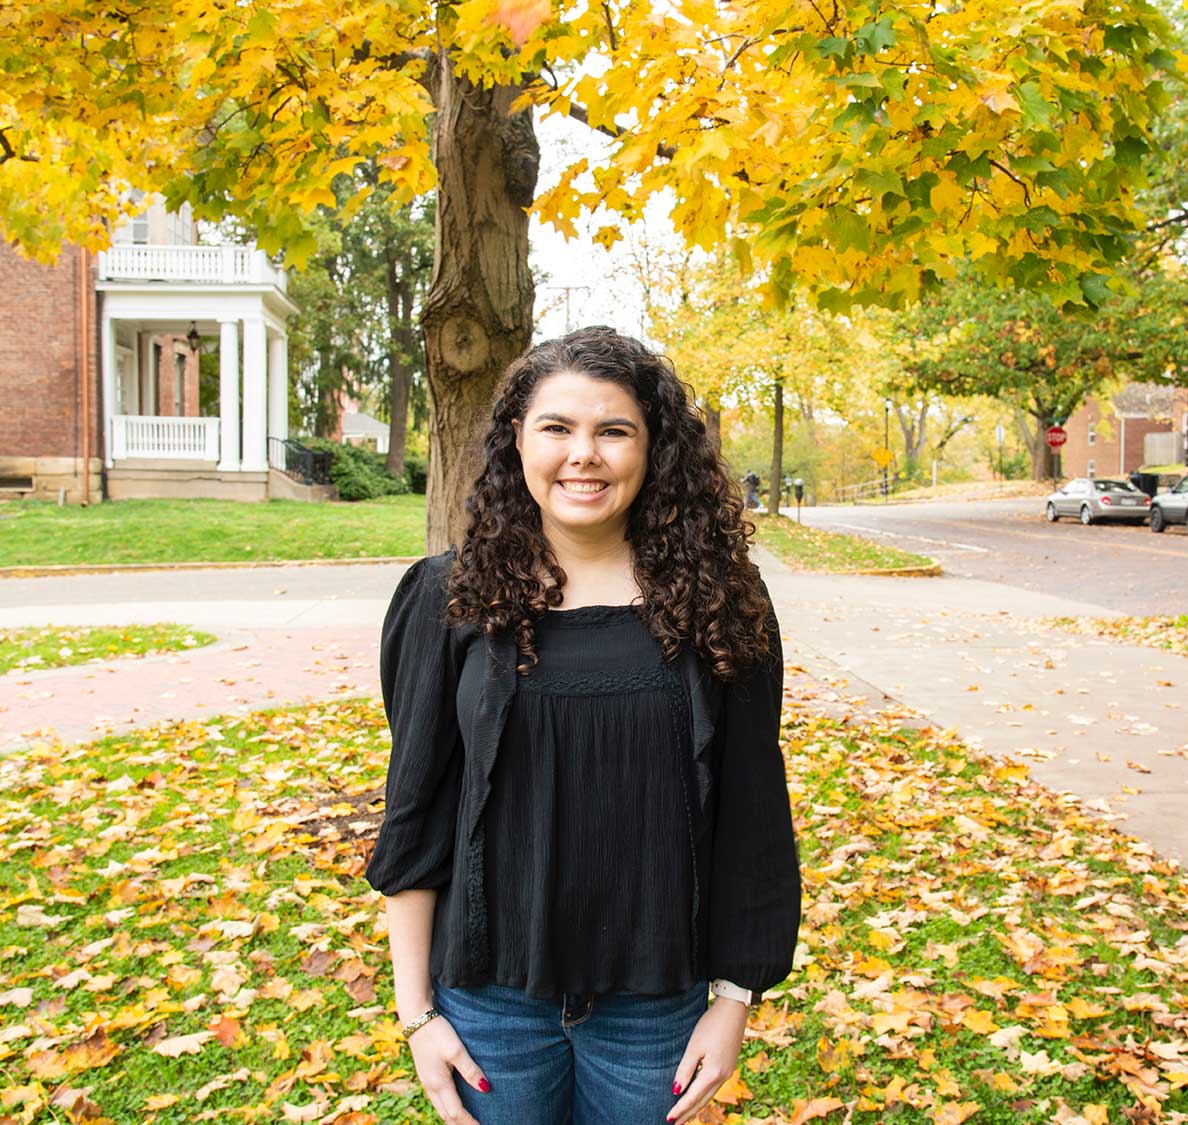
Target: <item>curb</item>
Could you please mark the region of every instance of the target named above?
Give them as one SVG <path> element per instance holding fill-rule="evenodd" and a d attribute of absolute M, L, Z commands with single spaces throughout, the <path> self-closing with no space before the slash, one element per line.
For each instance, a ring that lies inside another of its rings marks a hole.
<path fill-rule="evenodd" d="M 350 565 L 411 564 L 424 556 L 393 556 L 358 558 L 339 558 L 292 560 L 273 560 L 139 563 L 125 564 L 75 564 L 18 566 L 0 568 L 0 578 L 17 578 L 63 576 L 153 571 L 217 569 L 255 569 L 279 567 Z"/>
<path fill-rule="evenodd" d="M 943 576 L 943 567 L 935 561 L 927 565 L 891 568 L 838 571 L 829 572 L 838 575 L 848 575 L 898 577 L 934 577 Z"/>

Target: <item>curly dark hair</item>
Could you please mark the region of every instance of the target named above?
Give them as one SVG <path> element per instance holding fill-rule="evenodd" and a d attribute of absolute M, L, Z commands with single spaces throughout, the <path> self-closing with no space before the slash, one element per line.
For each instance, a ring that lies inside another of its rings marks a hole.
<path fill-rule="evenodd" d="M 489 633 L 514 628 L 517 649 L 527 662 L 517 667 L 526 673 L 536 662 L 534 621 L 561 602 L 567 578 L 543 534 L 540 511 L 525 482 L 512 421 L 524 419 L 539 382 L 554 373 L 571 372 L 618 383 L 634 394 L 648 428 L 648 463 L 642 486 L 628 513 L 627 538 L 632 547 L 635 579 L 642 593 L 641 615 L 669 661 L 686 641 L 692 643 L 718 679 L 728 682 L 766 655 L 769 648 L 765 623 L 770 607 L 757 567 L 747 553 L 756 526 L 746 517 L 740 490 L 709 439 L 701 410 L 693 404 L 691 389 L 678 378 L 671 362 L 634 339 L 604 327 L 590 327 L 539 344 L 509 365 L 494 393 L 489 424 L 483 442 L 483 466 L 466 500 L 468 523 L 449 578 L 449 624 L 480 623 Z M 539 580 L 542 572 L 552 576 L 553 586 Z"/>

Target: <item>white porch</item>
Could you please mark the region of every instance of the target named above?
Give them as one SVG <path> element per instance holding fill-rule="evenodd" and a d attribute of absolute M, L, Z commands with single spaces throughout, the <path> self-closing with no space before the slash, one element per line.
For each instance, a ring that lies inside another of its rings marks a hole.
<path fill-rule="evenodd" d="M 242 246 L 124 245 L 99 254 L 97 290 L 101 293 L 100 340 L 106 467 L 114 472 L 125 470 L 190 477 L 197 471 L 211 483 L 212 494 L 227 494 L 225 483 L 237 473 L 268 478 L 270 437 L 283 464 L 282 441 L 288 437 L 287 320 L 297 310 L 287 296 L 284 272 L 273 267 L 261 250 Z M 218 416 L 201 416 L 197 353 L 186 337 L 194 332 L 205 350 L 218 350 Z"/>

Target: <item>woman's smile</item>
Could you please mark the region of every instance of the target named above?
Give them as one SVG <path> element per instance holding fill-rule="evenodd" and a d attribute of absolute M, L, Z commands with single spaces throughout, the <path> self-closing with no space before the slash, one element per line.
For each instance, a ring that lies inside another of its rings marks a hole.
<path fill-rule="evenodd" d="M 580 502 L 589 502 L 602 496 L 609 489 L 609 485 L 606 481 L 598 482 L 583 482 L 563 480 L 557 482 L 567 497 Z"/>

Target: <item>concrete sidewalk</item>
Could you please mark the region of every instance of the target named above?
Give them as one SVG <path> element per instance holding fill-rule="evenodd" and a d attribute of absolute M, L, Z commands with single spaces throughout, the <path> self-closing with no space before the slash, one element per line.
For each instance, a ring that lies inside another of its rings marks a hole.
<path fill-rule="evenodd" d="M 1188 855 L 1188 657 L 1039 628 L 1034 619 L 1045 616 L 1114 616 L 1098 606 L 968 579 L 825 576 L 793 572 L 763 550 L 758 558 L 780 619 L 786 659 L 804 667 L 810 675 L 875 707 L 895 702 L 922 713 L 938 728 L 954 728 L 964 741 L 998 755 L 1009 755 L 1030 764 L 1034 778 L 1053 789 L 1073 793 L 1090 809 L 1182 863 Z"/>
<path fill-rule="evenodd" d="M 1108 643 L 1035 627 L 1034 618 L 1050 615 L 1109 615 L 1097 606 L 967 579 L 823 576 L 794 573 L 761 548 L 756 555 L 780 617 L 791 681 L 826 702 L 831 693 L 865 697 L 868 706 L 898 702 L 988 751 L 1026 760 L 1042 783 L 1074 794 L 1092 809 L 1181 863 L 1188 854 L 1188 748 L 1188 659 L 1134 646 Z M 336 695 L 378 694 L 378 630 L 392 590 L 405 567 L 390 564 L 325 571 L 255 571 L 229 580 L 226 573 L 178 572 L 124 578 L 26 579 L 0 583 L 0 627 L 174 621 L 213 631 L 221 641 L 202 650 L 0 677 L 0 753 L 38 739 L 80 740 L 157 721 L 295 704 Z M 798 664 L 822 687 L 807 685 Z"/>

